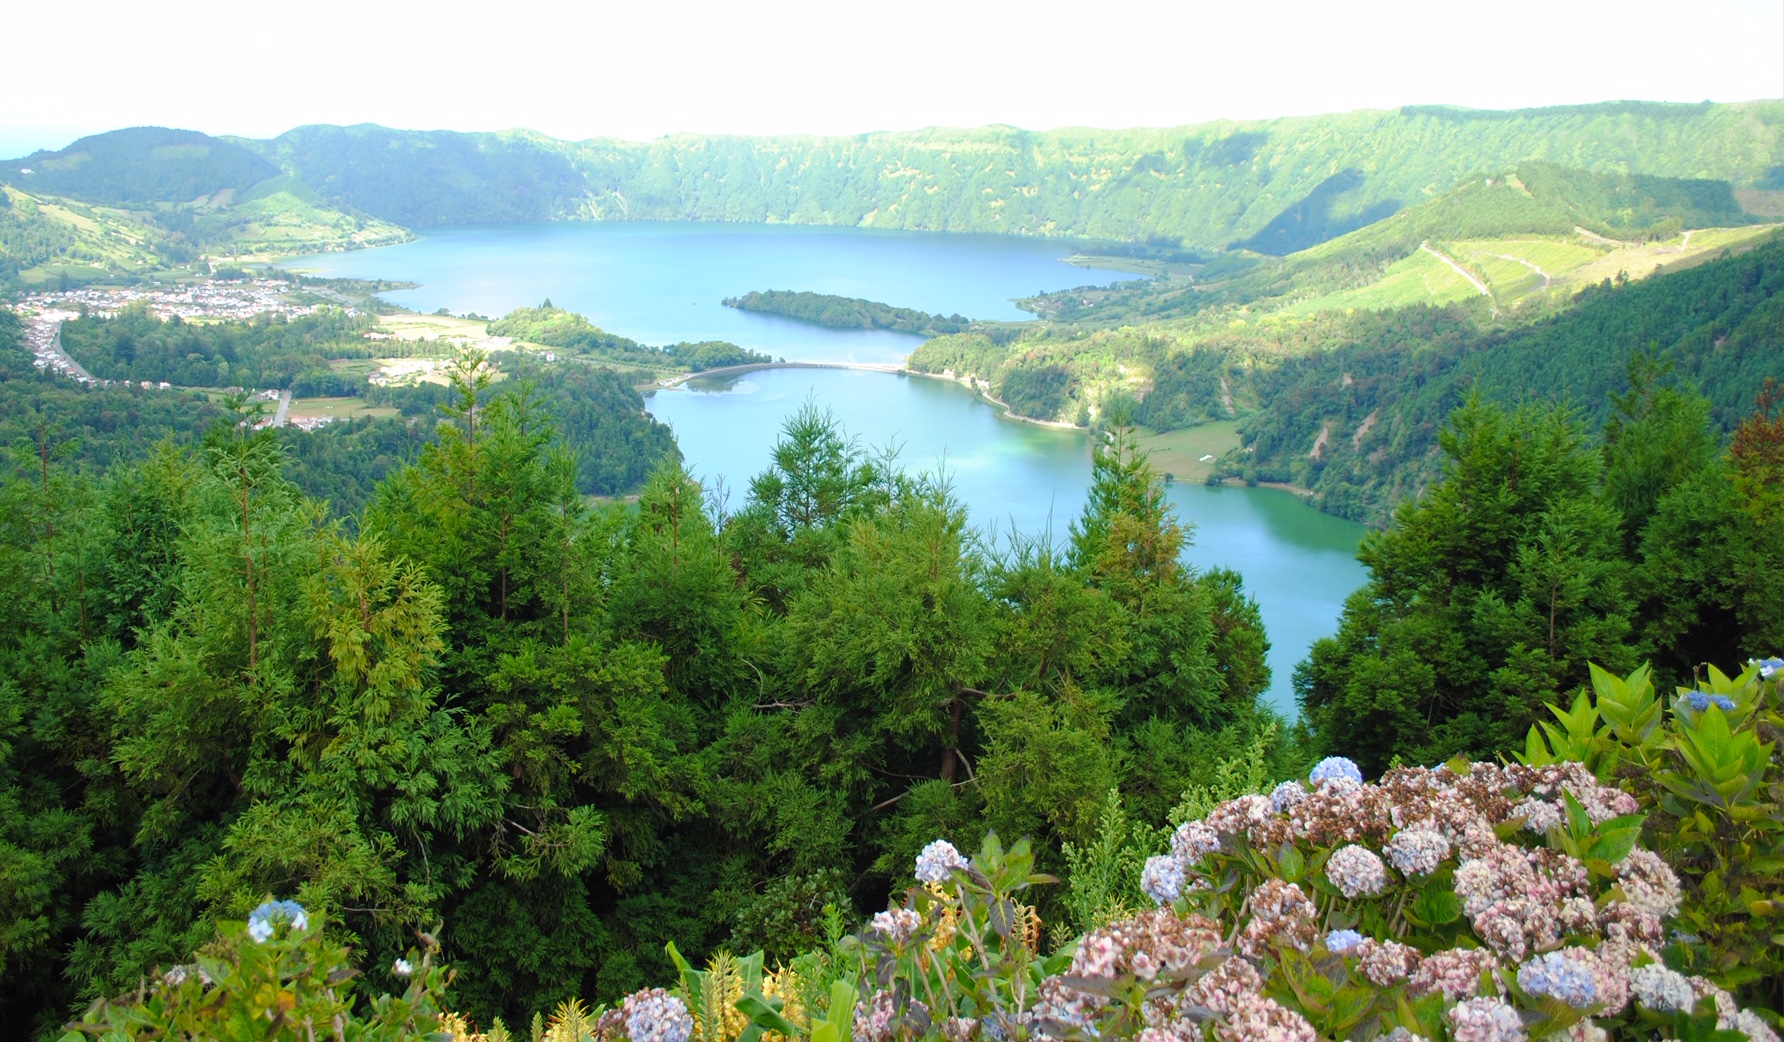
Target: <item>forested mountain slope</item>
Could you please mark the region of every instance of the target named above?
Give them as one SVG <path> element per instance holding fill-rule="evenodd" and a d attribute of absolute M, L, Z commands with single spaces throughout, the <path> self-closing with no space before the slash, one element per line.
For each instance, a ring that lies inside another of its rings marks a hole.
<path fill-rule="evenodd" d="M 58 151 L 40 151 L 21 159 L 0 162 L 0 179 L 31 190 L 105 204 L 136 204 L 160 202 L 184 202 L 230 190 L 242 192 L 281 173 L 274 164 L 237 144 L 193 131 L 153 127 L 135 127 L 85 137 Z"/>
<path fill-rule="evenodd" d="M 189 131 L 137 127 L 84 138 L 61 150 L 0 163 L 0 180 L 22 191 L 139 211 L 159 229 L 150 246 L 290 252 L 394 242 L 409 227 L 564 219 L 674 219 L 855 225 L 916 230 L 1028 234 L 1282 255 L 1305 249 L 1448 193 L 1472 179 L 1535 164 L 1572 171 L 1570 203 L 1590 209 L 1608 200 L 1604 191 L 1580 191 L 1581 174 L 1709 182 L 1669 201 L 1666 214 L 1690 223 L 1714 209 L 1719 225 L 1745 220 L 1730 192 L 1763 209 L 1775 209 L 1780 181 L 1780 117 L 1776 103 L 1680 105 L 1630 102 L 1501 112 L 1424 107 L 1158 129 L 1026 131 L 1003 127 L 864 134 L 849 138 L 672 136 L 650 142 L 562 141 L 530 132 L 476 133 L 395 130 L 374 125 L 300 127 L 271 140 L 221 139 Z M 1656 217 L 1637 208 L 1629 216 L 1639 228 Z"/>
<path fill-rule="evenodd" d="M 528 133 L 482 134 L 395 131 L 379 127 L 305 127 L 266 142 L 238 141 L 298 175 L 332 201 L 411 226 L 561 218 L 783 221 L 945 231 L 997 232 L 1133 240 L 1161 239 L 1209 249 L 1237 244 L 1281 254 L 1321 242 L 1441 193 L 1471 177 L 1538 161 L 1598 172 L 1725 180 L 1740 189 L 1779 188 L 1780 117 L 1775 102 L 1726 105 L 1619 103 L 1501 112 L 1422 107 L 1162 129 L 1026 131 L 1005 127 L 866 134 L 847 138 L 795 137 L 749 138 L 674 136 L 647 143 L 602 140 L 563 142 Z"/>
<path fill-rule="evenodd" d="M 0 190 L 0 287 L 16 280 L 37 284 L 64 275 L 79 281 L 130 275 L 189 262 L 201 253 L 216 256 L 283 254 L 383 245 L 407 239 L 405 230 L 364 214 L 335 208 L 308 185 L 241 145 L 192 131 L 137 127 L 82 138 L 57 152 L 40 151 L 22 159 L 0 162 L 0 181 L 13 187 Z"/>
<path fill-rule="evenodd" d="M 296 128 L 269 141 L 238 140 L 295 174 L 333 203 L 411 227 L 546 220 L 578 215 L 584 208 L 587 189 L 582 175 L 571 162 L 565 143 L 527 132 L 469 134 L 443 131 L 426 132 L 395 130 L 367 123 L 348 127 L 319 125 Z"/>
<path fill-rule="evenodd" d="M 1382 520 L 1395 503 L 1430 483 L 1437 463 L 1437 433 L 1444 417 L 1473 393 L 1507 407 L 1525 401 L 1552 401 L 1571 405 L 1594 429 L 1605 421 L 1632 356 L 1650 351 L 1672 366 L 1677 378 L 1707 396 L 1718 427 L 1727 433 L 1747 414 L 1766 379 L 1780 376 L 1779 344 L 1784 342 L 1784 261 L 1775 236 L 1768 245 L 1685 271 L 1622 286 L 1610 285 L 1586 291 L 1569 311 L 1530 326 L 1483 333 L 1458 309 L 1409 309 L 1353 318 L 1338 347 L 1250 367 L 1250 386 L 1260 407 L 1239 422 L 1246 448 L 1222 461 L 1220 473 L 1255 480 L 1294 482 L 1312 490 L 1326 509 L 1359 519 Z M 1171 396 L 1174 372 L 1162 369 L 1156 392 Z"/>

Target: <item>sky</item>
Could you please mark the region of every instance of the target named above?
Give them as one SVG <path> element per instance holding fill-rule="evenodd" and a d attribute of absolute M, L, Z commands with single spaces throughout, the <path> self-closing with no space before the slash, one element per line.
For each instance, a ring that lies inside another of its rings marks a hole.
<path fill-rule="evenodd" d="M 1507 108 L 1625 99 L 1695 102 L 1776 98 L 1784 93 L 1784 5 L 1775 0 L 1641 0 L 1494 4 L 1391 0 L 1356 2 L 1151 2 L 920 0 L 916 3 L 628 1 L 391 4 L 370 0 L 308 0 L 287 4 L 90 0 L 77 6 L 24 4 L 7 14 L 5 59 L 0 64 L 0 157 L 60 146 L 84 133 L 143 123 L 265 138 L 302 124 L 374 122 L 409 129 L 500 130 L 524 126 L 556 137 L 648 139 L 672 132 L 833 134 L 1000 123 L 1029 128 L 1159 126 L 1425 104 Z"/>

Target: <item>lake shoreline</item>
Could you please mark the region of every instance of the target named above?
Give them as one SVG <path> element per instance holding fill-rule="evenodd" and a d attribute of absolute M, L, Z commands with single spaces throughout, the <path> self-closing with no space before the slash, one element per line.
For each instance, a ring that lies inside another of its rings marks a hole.
<path fill-rule="evenodd" d="M 1024 423 L 1051 429 L 1070 430 L 1088 433 L 1090 428 L 1086 426 L 1058 421 L 1049 421 L 1023 416 L 1014 412 L 1007 403 L 979 390 L 968 378 L 948 376 L 943 374 L 915 370 L 906 366 L 898 371 L 903 375 L 936 380 L 957 385 L 967 389 L 977 399 L 998 409 L 1000 418 L 1013 422 Z"/>

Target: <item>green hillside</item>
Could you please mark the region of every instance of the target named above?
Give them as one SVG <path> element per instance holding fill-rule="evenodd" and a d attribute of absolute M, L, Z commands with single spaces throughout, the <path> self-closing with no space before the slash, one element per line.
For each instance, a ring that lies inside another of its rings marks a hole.
<path fill-rule="evenodd" d="M 152 222 L 143 213 L 40 196 L 0 185 L 0 288 L 21 284 L 31 285 L 65 277 L 80 283 L 108 275 L 128 275 L 191 259 L 192 252 L 183 237 Z"/>
<path fill-rule="evenodd" d="M 1511 172 L 1475 177 L 1440 196 L 1282 258 L 1235 250 L 1199 267 L 1167 267 L 1152 281 L 1128 281 L 1098 292 L 1071 290 L 1038 296 L 1024 305 L 1043 318 L 1096 325 L 1181 319 L 1220 305 L 1283 308 L 1295 313 L 1459 303 L 1484 295 L 1489 310 L 1513 306 L 1537 291 L 1554 290 L 1553 297 L 1620 273 L 1635 278 L 1764 233 L 1739 231 L 1762 220 L 1743 211 L 1727 181 L 1603 173 L 1529 162 Z M 1719 230 L 1687 239 L 1685 231 Z"/>
<path fill-rule="evenodd" d="M 1438 467 L 1437 434 L 1445 416 L 1475 392 L 1504 407 L 1531 400 L 1567 403 L 1596 428 L 1609 417 L 1611 394 L 1623 389 L 1627 362 L 1637 353 L 1651 349 L 1672 368 L 1672 377 L 1706 396 L 1716 424 L 1726 432 L 1752 411 L 1755 394 L 1780 375 L 1779 344 L 1784 341 L 1784 258 L 1776 233 L 1763 246 L 1689 270 L 1632 284 L 1588 290 L 1569 311 L 1530 326 L 1482 333 L 1462 309 L 1414 308 L 1350 318 L 1328 349 L 1243 368 L 1210 362 L 1231 381 L 1246 379 L 1245 395 L 1261 405 L 1238 423 L 1245 447 L 1222 459 L 1218 474 L 1250 480 L 1291 482 L 1313 491 L 1322 508 L 1361 520 L 1384 521 L 1395 504 L 1431 483 Z M 1196 384 L 1163 366 L 1155 390 L 1160 404 L 1141 403 L 1141 419 Z"/>
<path fill-rule="evenodd" d="M 230 190 L 241 192 L 281 172 L 269 162 L 236 144 L 193 131 L 152 127 L 136 127 L 85 137 L 56 152 L 40 151 L 22 159 L 0 162 L 0 179 L 28 190 L 104 204 L 140 204 L 162 202 L 187 202 Z"/>
<path fill-rule="evenodd" d="M 410 227 L 480 223 L 510 223 L 578 216 L 583 209 L 584 181 L 567 156 L 564 143 L 530 133 L 474 134 L 402 131 L 364 124 L 348 127 L 318 125 L 297 128 L 269 141 L 236 140 L 302 179 L 333 204 Z"/>
<path fill-rule="evenodd" d="M 309 183 L 331 202 L 410 226 L 566 218 L 764 221 L 1085 237 L 1219 249 L 1238 243 L 1263 253 L 1291 253 L 1440 195 L 1482 173 L 1538 162 L 1601 173 L 1716 180 L 1761 193 L 1779 188 L 1780 119 L 1775 102 L 1721 105 L 1621 103 L 1501 112 L 1415 108 L 1161 129 L 1024 131 L 1015 128 L 937 129 L 847 137 L 670 137 L 647 143 L 596 140 L 569 143 L 525 132 L 486 134 L 399 131 L 375 126 L 303 127 L 266 142 L 236 140 Z"/>
<path fill-rule="evenodd" d="M 1624 102 L 1503 112 L 1418 107 L 1160 129 L 1026 131 L 1008 127 L 942 128 L 847 137 L 669 137 L 645 143 L 609 140 L 561 141 L 527 131 L 473 134 L 395 130 L 374 125 L 300 127 L 271 140 L 219 139 L 186 131 L 138 128 L 84 138 L 66 149 L 0 164 L 0 180 L 25 190 L 109 205 L 230 206 L 276 193 L 258 186 L 280 173 L 294 200 L 410 227 L 564 219 L 657 219 L 800 223 L 1072 237 L 1204 251 L 1237 248 L 1268 257 L 1293 254 L 1446 195 L 1495 171 L 1530 170 L 1523 183 L 1554 205 L 1603 215 L 1588 227 L 1607 235 L 1650 230 L 1671 217 L 1726 226 L 1744 220 L 1743 207 L 1771 213 L 1780 187 L 1780 116 L 1775 102 L 1682 105 Z M 1526 205 L 1524 225 L 1556 225 L 1554 206 Z M 334 229 L 341 246 L 369 242 L 358 231 Z M 257 245 L 278 246 L 280 235 L 249 232 Z"/>

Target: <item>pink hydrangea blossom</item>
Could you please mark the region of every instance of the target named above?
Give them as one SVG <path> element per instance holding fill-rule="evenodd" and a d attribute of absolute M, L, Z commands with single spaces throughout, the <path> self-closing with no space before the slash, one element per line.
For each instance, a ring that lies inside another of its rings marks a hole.
<path fill-rule="evenodd" d="M 1502 999 L 1494 997 L 1470 999 L 1460 1002 L 1445 1014 L 1451 1025 L 1453 1042 L 1525 1042 L 1528 1035 L 1516 1010 Z"/>
<path fill-rule="evenodd" d="M 1407 876 L 1429 875 L 1451 855 L 1451 842 L 1441 831 L 1426 825 L 1421 826 L 1403 829 L 1391 838 L 1383 851 L 1389 863 L 1398 871 Z"/>
<path fill-rule="evenodd" d="M 1337 849 L 1327 861 L 1325 868 L 1328 879 L 1348 898 L 1378 895 L 1387 885 L 1386 869 L 1379 855 L 1360 845 L 1351 844 Z"/>

